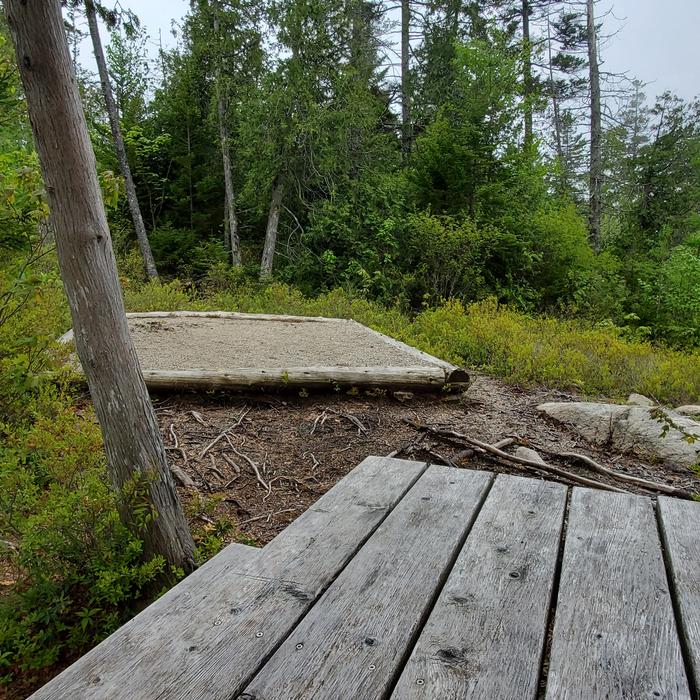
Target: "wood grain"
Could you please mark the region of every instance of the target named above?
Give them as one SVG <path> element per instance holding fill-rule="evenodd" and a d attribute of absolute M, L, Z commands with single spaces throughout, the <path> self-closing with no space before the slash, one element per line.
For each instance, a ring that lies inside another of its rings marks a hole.
<path fill-rule="evenodd" d="M 693 679 L 696 690 L 700 688 L 700 539 L 698 535 L 698 523 L 700 523 L 700 503 L 679 500 L 661 496 L 658 501 L 658 515 L 669 566 L 669 575 L 680 615 L 679 626 L 684 637 L 690 665 L 689 673 Z"/>
<path fill-rule="evenodd" d="M 351 557 L 427 467 L 422 463 L 370 457 L 328 492 L 318 502 L 244 566 L 222 562 L 221 557 L 235 559 L 229 549 L 213 559 L 208 581 L 186 579 L 173 593 L 169 603 L 153 604 L 31 697 L 39 699 L 124 700 L 156 700 L 160 698 L 227 700 L 241 691 Z M 269 574 L 277 567 L 277 575 Z M 182 594 L 182 586 L 190 589 Z"/>
<path fill-rule="evenodd" d="M 395 689 L 392 697 L 397 700 L 468 699 L 525 700 L 536 696 L 544 641 L 565 509 L 567 488 L 559 484 L 520 477 L 500 475 L 496 480 Z"/>
<path fill-rule="evenodd" d="M 442 386 L 445 381 L 444 371 L 438 367 L 381 367 L 369 366 L 357 367 L 331 366 L 329 367 L 296 367 L 269 369 L 247 368 L 224 370 L 143 370 L 143 376 L 149 388 L 204 388 L 209 389 L 260 386 L 278 386 L 331 387 L 335 385 L 364 385 L 398 387 Z"/>
<path fill-rule="evenodd" d="M 558 596 L 546 697 L 551 700 L 606 698 L 636 700 L 643 698 L 685 699 L 690 698 L 662 555 L 652 501 L 644 497 L 612 494 L 575 487 L 572 498 Z"/>
<path fill-rule="evenodd" d="M 246 689 L 241 698 L 248 700 L 294 700 L 353 698 L 371 699 L 385 697 L 443 579 L 461 545 L 492 478 L 486 473 L 431 466 Z"/>

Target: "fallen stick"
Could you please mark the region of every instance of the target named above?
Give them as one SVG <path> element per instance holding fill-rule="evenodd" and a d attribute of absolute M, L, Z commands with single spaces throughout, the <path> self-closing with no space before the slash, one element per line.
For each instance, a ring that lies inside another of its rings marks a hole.
<path fill-rule="evenodd" d="M 623 474 L 607 468 L 603 466 L 588 456 L 576 453 L 566 452 L 558 453 L 542 447 L 542 451 L 552 455 L 580 461 L 586 465 L 592 470 L 620 481 L 632 484 L 647 489 L 663 493 L 684 499 L 693 500 L 693 494 L 689 491 L 665 484 L 655 482 L 631 475 Z"/>
<path fill-rule="evenodd" d="M 331 408 L 326 407 L 324 410 L 350 421 L 357 427 L 358 431 L 358 435 L 363 433 L 367 435 L 369 431 L 360 420 L 356 417 L 350 414 L 343 413 Z"/>
<path fill-rule="evenodd" d="M 236 472 L 237 475 L 240 475 L 241 471 L 241 470 L 240 466 L 224 453 L 221 453 L 222 458 L 232 467 L 233 467 Z"/>
<path fill-rule="evenodd" d="M 178 482 L 184 487 L 189 489 L 196 487 L 195 483 L 187 473 L 175 464 L 169 463 L 169 467 L 171 472 Z M 179 452 L 181 455 L 185 464 L 189 465 L 187 455 L 183 448 L 179 445 L 179 441 L 174 428 L 174 424 L 170 424 L 169 431 L 174 443 L 172 447 L 166 447 L 166 450 L 171 450 Z"/>
<path fill-rule="evenodd" d="M 238 524 L 240 525 L 252 522 L 266 518 L 268 524 L 273 516 L 289 512 L 297 511 L 297 508 L 291 508 L 282 510 L 261 515 L 250 518 L 239 522 Z"/>
<path fill-rule="evenodd" d="M 240 425 L 242 421 L 250 410 L 250 408 L 246 408 L 241 414 L 238 418 L 237 421 L 228 427 L 210 442 L 202 451 L 198 457 L 198 460 L 200 460 L 206 455 L 209 450 L 213 447 L 222 439 L 232 430 Z"/>
<path fill-rule="evenodd" d="M 207 424 L 202 415 L 199 412 L 192 410 L 187 412 L 192 415 L 195 420 L 202 425 L 206 427 L 208 425 Z"/>
<path fill-rule="evenodd" d="M 320 420 L 322 427 L 328 416 L 326 411 L 324 409 L 323 412 L 315 419 L 311 430 L 310 435 L 313 435 L 317 428 Z"/>
<path fill-rule="evenodd" d="M 485 452 L 498 457 L 502 460 L 522 465 L 541 471 L 545 471 L 584 485 L 605 490 L 621 493 L 628 493 L 624 490 L 593 479 L 586 478 L 543 462 L 539 462 L 514 456 L 507 453 L 489 444 L 455 431 L 438 429 L 426 425 L 422 425 L 408 418 L 402 420 L 415 429 L 425 431 L 438 436 L 462 440 L 481 449 Z"/>
<path fill-rule="evenodd" d="M 241 452 L 232 445 L 230 445 L 231 449 L 242 458 L 250 465 L 254 472 L 257 479 L 260 484 L 266 491 L 270 492 L 271 490 L 270 486 L 264 481 L 261 475 L 258 467 L 253 460 L 243 453 Z"/>

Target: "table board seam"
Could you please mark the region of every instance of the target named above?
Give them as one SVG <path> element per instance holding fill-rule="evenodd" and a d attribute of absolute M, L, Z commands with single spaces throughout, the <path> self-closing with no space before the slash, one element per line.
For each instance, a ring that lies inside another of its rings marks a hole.
<path fill-rule="evenodd" d="M 667 584 L 671 601 L 676 632 L 678 638 L 687 680 L 691 697 L 700 698 L 699 689 L 696 684 L 691 650 L 682 623 L 682 612 L 678 592 L 674 581 L 670 550 L 663 519 L 658 502 L 654 506 L 657 528 Z"/>
<path fill-rule="evenodd" d="M 568 530 L 569 514 L 572 496 L 572 487 L 566 486 L 566 498 L 554 574 L 552 581 L 552 587 L 549 601 L 547 618 L 545 624 L 545 632 L 544 643 L 540 655 L 537 688 L 537 699 L 545 697 L 548 678 L 548 665 L 545 672 L 545 666 L 550 662 L 553 638 L 553 634 L 549 634 L 550 628 L 553 633 L 557 606 L 565 546 Z"/>
<path fill-rule="evenodd" d="M 464 533 L 457 543 L 446 566 L 441 573 L 429 604 L 426 607 L 413 634 L 407 643 L 405 651 L 397 665 L 391 681 L 387 686 L 387 690 L 380 700 L 387 700 L 391 697 L 410 658 L 444 588 L 458 558 L 488 497 L 495 482 L 496 478 L 494 473 L 487 472 L 490 477 L 472 514 Z"/>
<path fill-rule="evenodd" d="M 232 695 L 231 700 L 246 697 L 245 690 L 262 671 L 269 661 L 318 603 L 324 594 L 354 559 L 370 538 L 374 535 L 391 513 L 395 510 L 426 472 L 431 465 L 427 462 L 422 462 L 423 467 L 410 482 L 391 508 L 387 510 L 382 518 L 377 522 L 375 526 L 357 545 L 345 563 L 337 570 L 332 578 L 319 592 L 315 600 L 299 617 L 280 640 L 258 664 L 252 672 L 239 685 L 241 692 Z"/>

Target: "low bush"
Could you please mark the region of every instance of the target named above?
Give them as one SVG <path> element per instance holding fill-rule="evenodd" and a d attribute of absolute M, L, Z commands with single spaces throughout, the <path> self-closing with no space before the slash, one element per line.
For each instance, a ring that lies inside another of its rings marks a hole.
<path fill-rule="evenodd" d="M 9 682 L 20 676 L 26 683 L 37 671 L 84 652 L 132 616 L 138 601 L 165 570 L 163 558 L 142 559 L 142 544 L 118 519 L 115 494 L 107 484 L 101 438 L 92 414 L 80 412 L 63 392 L 44 388 L 29 427 L 6 432 L 0 452 L 0 524 L 5 550 L 6 578 L 13 583 L 0 600 L 0 681 Z"/>

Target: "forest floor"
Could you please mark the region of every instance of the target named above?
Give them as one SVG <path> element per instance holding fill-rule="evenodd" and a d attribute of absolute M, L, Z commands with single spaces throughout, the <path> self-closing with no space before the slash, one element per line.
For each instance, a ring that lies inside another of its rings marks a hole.
<path fill-rule="evenodd" d="M 700 492 L 700 480 L 691 470 L 651 464 L 592 445 L 568 429 L 540 415 L 535 407 L 542 402 L 576 400 L 576 395 L 536 388 L 525 389 L 482 375 L 475 375 L 469 389 L 461 395 L 386 394 L 373 397 L 318 393 L 303 397 L 291 394 L 264 395 L 186 394 L 156 396 L 154 401 L 171 462 L 191 477 L 196 487 L 179 488 L 194 528 L 217 530 L 222 522 L 234 525 L 224 539 L 249 542 L 261 546 L 268 542 L 367 456 L 397 453 L 397 457 L 492 471 L 538 477 L 544 476 L 513 464 L 495 461 L 475 453 L 464 455 L 464 447 L 419 431 L 403 419 L 461 432 L 489 444 L 510 436 L 535 449 L 542 448 L 545 459 L 571 472 L 646 495 L 655 494 L 592 472 L 577 464 L 549 458 L 543 450 L 576 452 L 590 456 L 609 469 Z"/>

